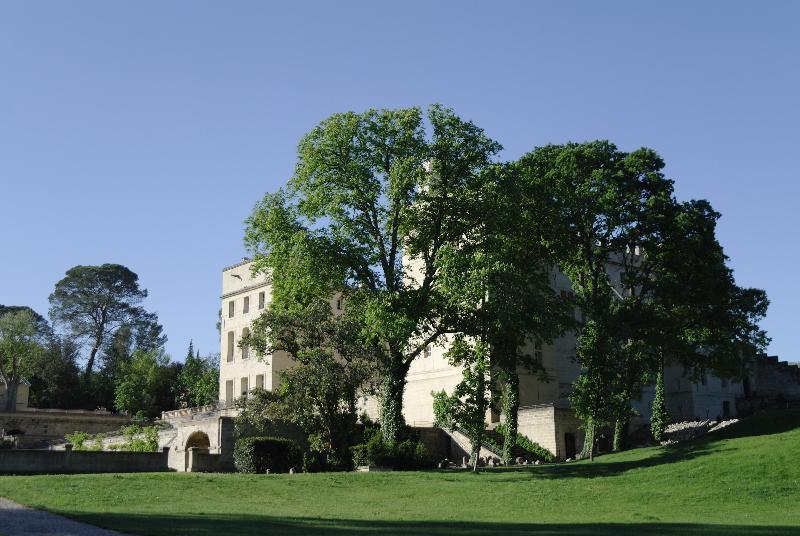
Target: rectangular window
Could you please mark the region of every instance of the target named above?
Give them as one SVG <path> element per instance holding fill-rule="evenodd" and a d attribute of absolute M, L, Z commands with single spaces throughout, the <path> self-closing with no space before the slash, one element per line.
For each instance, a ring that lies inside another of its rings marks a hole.
<path fill-rule="evenodd" d="M 233 380 L 227 380 L 225 383 L 225 401 L 228 406 L 232 405 L 233 401 Z"/>
<path fill-rule="evenodd" d="M 241 377 L 241 395 L 242 397 L 246 397 L 248 393 L 248 379 L 247 377 L 243 377 L 242 379 Z"/>
<path fill-rule="evenodd" d="M 430 344 L 429 344 L 425 347 L 424 352 L 423 354 L 425 359 L 430 357 L 432 353 L 432 349 Z"/>
<path fill-rule="evenodd" d="M 256 383 L 255 387 L 258 389 L 263 389 L 264 387 L 264 375 L 262 374 L 258 374 L 260 375 L 256 375 Z"/>
<path fill-rule="evenodd" d="M 728 380 L 724 378 L 722 378 L 721 381 L 721 388 L 723 389 L 727 389 L 728 385 Z"/>
<path fill-rule="evenodd" d="M 701 383 L 704 387 L 707 384 L 707 380 L 706 375 L 704 372 L 701 376 Z"/>
<path fill-rule="evenodd" d="M 341 310 L 341 298 L 338 298 L 336 302 L 336 308 L 337 310 Z"/>
<path fill-rule="evenodd" d="M 229 319 L 234 317 L 235 309 L 235 300 L 230 300 L 228 306 L 228 315 Z"/>
<path fill-rule="evenodd" d="M 259 293 L 258 298 L 258 307 L 260 310 L 265 308 L 265 292 L 263 291 Z"/>
<path fill-rule="evenodd" d="M 242 341 L 242 359 L 249 359 L 250 355 L 249 354 L 249 345 Z M 242 332 L 242 339 L 246 339 L 249 336 L 250 332 L 248 328 L 244 328 Z"/>
<path fill-rule="evenodd" d="M 542 345 L 540 341 L 536 341 L 534 345 L 534 358 L 536 362 L 541 363 L 543 359 L 543 354 Z"/>
<path fill-rule="evenodd" d="M 227 362 L 232 362 L 234 358 L 234 332 L 230 330 L 227 334 Z"/>
<path fill-rule="evenodd" d="M 245 314 L 249 313 L 249 297 L 245 296 L 243 300 L 243 314 Z"/>

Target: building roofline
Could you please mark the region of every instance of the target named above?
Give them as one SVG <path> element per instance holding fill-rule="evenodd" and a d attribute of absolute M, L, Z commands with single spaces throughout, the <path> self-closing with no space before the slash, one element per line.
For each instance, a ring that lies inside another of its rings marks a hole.
<path fill-rule="evenodd" d="M 251 262 L 252 262 L 252 259 L 247 257 L 243 257 L 241 261 L 237 263 L 223 268 L 222 271 L 224 272 L 242 266 Z"/>

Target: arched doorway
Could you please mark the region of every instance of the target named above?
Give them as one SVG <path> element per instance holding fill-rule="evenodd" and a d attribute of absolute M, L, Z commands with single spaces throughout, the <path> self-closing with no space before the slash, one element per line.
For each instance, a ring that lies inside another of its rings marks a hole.
<path fill-rule="evenodd" d="M 199 449 L 199 453 L 208 454 L 210 450 L 210 441 L 208 435 L 200 431 L 196 431 L 191 433 L 187 439 L 185 445 L 185 456 L 184 471 L 190 471 L 190 457 L 191 453 L 190 449 L 194 448 Z"/>
<path fill-rule="evenodd" d="M 210 447 L 210 441 L 208 435 L 200 431 L 196 431 L 189 435 L 184 449 L 188 451 L 192 447 L 200 449 L 208 454 Z"/>

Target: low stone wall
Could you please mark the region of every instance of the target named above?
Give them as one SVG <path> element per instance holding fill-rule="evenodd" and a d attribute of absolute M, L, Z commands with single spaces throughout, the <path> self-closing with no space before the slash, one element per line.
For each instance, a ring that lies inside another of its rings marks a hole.
<path fill-rule="evenodd" d="M 131 452 L 73 451 L 70 445 L 64 450 L 0 450 L 0 474 L 54 474 L 77 473 L 120 473 L 143 472 L 161 472 L 168 471 L 168 449 L 158 452 L 149 453 Z"/>
<path fill-rule="evenodd" d="M 98 412 L 75 410 L 51 410 L 29 409 L 24 411 L 8 412 L 0 412 L 0 430 L 9 435 L 15 435 L 18 439 L 18 444 L 24 448 L 42 447 L 53 441 L 62 440 L 66 434 L 80 431 L 93 434 L 117 430 L 122 426 L 130 423 L 130 417 Z"/>

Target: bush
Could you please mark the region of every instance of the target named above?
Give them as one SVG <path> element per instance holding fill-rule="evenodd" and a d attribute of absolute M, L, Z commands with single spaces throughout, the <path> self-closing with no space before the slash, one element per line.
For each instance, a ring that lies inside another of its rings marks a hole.
<path fill-rule="evenodd" d="M 518 432 L 516 436 L 516 446 L 517 446 L 527 451 L 541 461 L 551 463 L 555 461 L 555 456 L 547 449 L 543 447 L 526 436 L 521 434 Z M 505 435 L 505 424 L 498 424 L 495 429 L 500 435 Z"/>
<path fill-rule="evenodd" d="M 407 430 L 404 432 L 405 438 L 393 443 L 383 442 L 379 427 L 366 424 L 364 432 L 365 441 L 351 448 L 354 466 L 373 465 L 391 467 L 397 470 L 406 470 L 427 468 L 433 465 L 428 458 L 427 450 L 422 442 Z"/>
<path fill-rule="evenodd" d="M 71 445 L 72 443 L 74 451 L 79 451 L 84 450 L 84 443 L 88 440 L 92 438 L 91 434 L 84 432 L 77 431 L 70 434 L 66 434 L 65 438 Z"/>
<path fill-rule="evenodd" d="M 303 456 L 301 451 L 295 443 L 288 439 L 272 437 L 249 437 L 238 439 L 235 444 L 233 456 L 235 466 L 238 472 L 247 473 L 264 473 L 268 470 L 273 473 L 286 472 L 292 467 L 299 467 L 303 461 Z"/>
<path fill-rule="evenodd" d="M 15 445 L 15 443 L 13 439 L 9 438 L 0 438 L 0 450 L 7 449 L 13 449 Z"/>
<path fill-rule="evenodd" d="M 354 469 L 350 459 L 343 460 L 331 454 L 312 450 L 303 453 L 303 471 L 309 473 L 339 471 L 348 471 Z"/>

